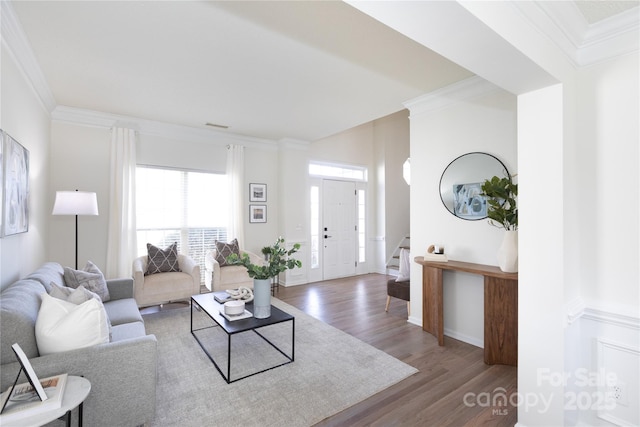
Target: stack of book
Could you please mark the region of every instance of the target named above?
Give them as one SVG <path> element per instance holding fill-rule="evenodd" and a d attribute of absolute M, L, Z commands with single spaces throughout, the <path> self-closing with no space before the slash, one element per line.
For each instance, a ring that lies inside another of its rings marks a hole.
<path fill-rule="evenodd" d="M 213 292 L 214 299 L 219 303 L 223 304 L 228 301 L 232 301 L 233 299 L 230 294 L 225 291 L 215 291 L 217 292 Z"/>
<path fill-rule="evenodd" d="M 39 380 L 40 384 L 46 395 L 46 399 L 42 400 L 35 388 L 29 383 L 23 383 L 10 388 L 0 396 L 0 405 L 3 409 L 0 415 L 0 425 L 6 425 L 9 423 L 47 411 L 60 408 L 62 405 L 62 400 L 67 379 L 67 374 L 62 374 Z"/>

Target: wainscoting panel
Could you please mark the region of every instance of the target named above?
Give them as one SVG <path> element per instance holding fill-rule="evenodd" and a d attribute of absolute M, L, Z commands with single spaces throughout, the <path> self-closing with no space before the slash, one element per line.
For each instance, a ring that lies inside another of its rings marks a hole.
<path fill-rule="evenodd" d="M 640 426 L 640 318 L 617 314 L 612 312 L 586 307 L 575 320 L 579 337 L 577 341 L 579 348 L 571 350 L 573 357 L 578 359 L 567 365 L 571 370 L 568 378 L 569 388 L 565 388 L 565 404 L 566 420 L 576 420 L 578 425 L 623 426 Z M 570 349 L 572 343 L 566 342 Z"/>
<path fill-rule="evenodd" d="M 598 385 L 598 395 L 603 395 L 613 400 L 599 408 L 598 416 L 605 420 L 621 426 L 640 425 L 640 409 L 638 405 L 640 398 L 638 383 L 640 376 L 640 350 L 621 343 L 616 343 L 603 339 L 597 339 L 597 353 L 598 371 L 603 380 Z"/>

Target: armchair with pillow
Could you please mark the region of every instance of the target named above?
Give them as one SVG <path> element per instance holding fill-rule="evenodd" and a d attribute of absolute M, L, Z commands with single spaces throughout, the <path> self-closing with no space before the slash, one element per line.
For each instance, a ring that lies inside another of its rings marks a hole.
<path fill-rule="evenodd" d="M 248 254 L 254 264 L 261 265 L 264 261 L 262 257 L 248 251 L 240 250 L 237 239 L 233 239 L 231 242 L 227 243 L 216 241 L 216 248 L 208 252 L 205 257 L 205 284 L 208 289 L 215 292 L 230 289 L 236 289 L 240 287 L 247 287 L 253 289 L 253 279 L 250 278 L 245 267 L 240 265 L 228 265 L 226 261 L 227 257 L 233 253 L 240 255 L 242 253 Z"/>
<path fill-rule="evenodd" d="M 200 293 L 200 266 L 191 258 L 186 255 L 178 254 L 176 242 L 164 250 L 147 243 L 148 254 L 137 258 L 133 264 L 133 271 L 135 298 L 139 307 L 143 307 L 162 304 L 170 302 L 188 299 L 192 296 Z"/>

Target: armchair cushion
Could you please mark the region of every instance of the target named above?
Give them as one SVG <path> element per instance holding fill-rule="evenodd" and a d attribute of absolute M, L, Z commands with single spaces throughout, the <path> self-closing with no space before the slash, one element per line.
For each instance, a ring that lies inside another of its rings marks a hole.
<path fill-rule="evenodd" d="M 221 267 L 227 266 L 227 257 L 233 254 L 240 255 L 239 245 L 235 237 L 231 242 L 227 243 L 215 241 L 216 249 L 215 255 L 215 259 Z"/>
<path fill-rule="evenodd" d="M 178 260 L 177 242 L 174 242 L 165 249 L 161 249 L 147 242 L 148 259 L 147 264 L 147 269 L 144 275 L 167 272 L 181 272 Z"/>

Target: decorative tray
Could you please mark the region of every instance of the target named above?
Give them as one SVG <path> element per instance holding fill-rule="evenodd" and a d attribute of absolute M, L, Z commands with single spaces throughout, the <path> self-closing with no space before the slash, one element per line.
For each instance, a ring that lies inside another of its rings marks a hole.
<path fill-rule="evenodd" d="M 248 318 L 253 317 L 252 313 L 245 309 L 243 314 L 235 315 L 228 315 L 224 312 L 224 308 L 221 308 L 220 313 L 225 318 L 230 321 L 234 321 Z"/>

